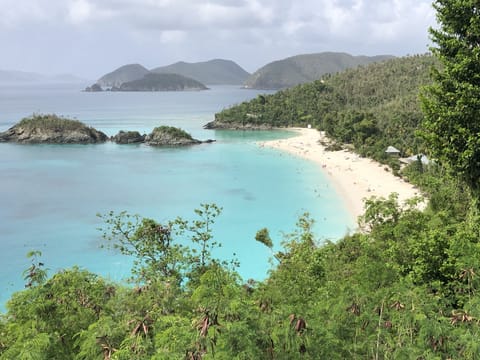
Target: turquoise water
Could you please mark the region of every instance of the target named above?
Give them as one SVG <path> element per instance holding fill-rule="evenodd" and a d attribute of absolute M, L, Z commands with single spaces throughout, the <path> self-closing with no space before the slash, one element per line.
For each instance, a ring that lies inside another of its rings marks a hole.
<path fill-rule="evenodd" d="M 270 149 L 257 146 L 256 141 L 291 136 L 290 132 L 236 132 L 203 130 L 202 125 L 213 119 L 213 113 L 226 106 L 256 96 L 258 92 L 228 87 L 215 88 L 209 91 L 190 93 L 82 93 L 71 87 L 26 88 L 10 89 L 0 87 L 0 131 L 4 130 L 23 117 L 35 112 L 53 112 L 77 118 L 111 135 L 120 129 L 149 131 L 155 126 L 166 124 L 182 127 L 199 139 L 214 138 L 216 143 L 183 148 L 154 148 L 143 145 L 118 145 L 110 143 L 98 145 L 24 145 L 0 143 L 0 304 L 4 304 L 12 292 L 23 288 L 22 272 L 29 264 L 24 254 L 33 249 L 43 251 L 43 261 L 52 273 L 75 264 L 116 280 L 128 277 L 130 260 L 118 254 L 100 248 L 102 241 L 98 227 L 102 225 L 96 214 L 122 210 L 163 221 L 171 220 L 178 216 L 193 219 L 193 210 L 203 203 L 215 203 L 224 208 L 214 228 L 214 237 L 224 245 L 214 254 L 225 260 L 236 258 L 241 262 L 239 271 L 243 278 L 264 278 L 269 268 L 269 251 L 253 239 L 259 228 L 268 227 L 277 246 L 282 239 L 282 232 L 293 231 L 298 216 L 307 210 L 317 222 L 315 230 L 321 239 L 333 239 L 345 234 L 353 223 L 340 200 L 318 167 L 307 161 Z"/>

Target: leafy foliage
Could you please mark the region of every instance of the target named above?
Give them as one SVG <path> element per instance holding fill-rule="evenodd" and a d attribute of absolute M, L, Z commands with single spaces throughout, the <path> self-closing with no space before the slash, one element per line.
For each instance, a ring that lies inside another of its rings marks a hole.
<path fill-rule="evenodd" d="M 33 116 L 22 119 L 16 126 L 30 129 L 37 128 L 47 130 L 56 130 L 60 131 L 71 130 L 78 130 L 83 129 L 88 127 L 81 122 L 77 120 L 73 120 L 61 117 L 57 115 L 53 114 L 33 114 Z"/>
<path fill-rule="evenodd" d="M 437 13 L 440 29 L 431 29 L 430 33 L 436 46 L 431 49 L 444 67 L 433 71 L 434 83 L 426 88 L 423 99 L 423 106 L 425 113 L 425 119 L 423 133 L 432 155 L 436 158 L 458 177 L 462 179 L 474 193 L 476 198 L 480 198 L 480 123 L 477 118 L 480 110 L 480 47 L 479 43 L 480 33 L 480 25 L 479 6 L 477 1 L 449 1 L 439 0 L 434 2 Z"/>
<path fill-rule="evenodd" d="M 51 359 L 218 359 L 419 358 L 476 359 L 480 350 L 477 345 L 480 314 L 480 263 L 479 222 L 463 216 L 451 216 L 452 211 L 463 207 L 451 203 L 466 201 L 454 196 L 421 212 L 412 201 L 407 207 L 398 205 L 396 195 L 386 199 L 369 198 L 361 224 L 368 232 L 351 234 L 335 242 L 321 243 L 312 232 L 313 219 L 306 213 L 299 218 L 296 231 L 285 236 L 281 250 L 273 254 L 277 262 L 266 279 L 260 282 L 241 279 L 234 268 L 213 258 L 211 250 L 218 245 L 212 234 L 212 226 L 221 209 L 213 204 L 203 204 L 196 212 L 197 220 L 176 219 L 165 224 L 125 213 L 104 215 L 106 239 L 117 249 L 135 258 L 132 274 L 136 283 L 135 287 L 108 283 L 99 277 L 78 268 L 63 271 L 14 295 L 8 303 L 8 311 L 0 320 L 0 359 L 26 358 Z M 425 170 L 409 173 L 427 183 L 437 175 Z M 266 228 L 257 233 L 256 239 L 274 247 Z M 178 243 L 185 236 L 191 240 L 191 246 Z M 452 189 L 459 183 L 449 182 L 445 185 Z"/>
<path fill-rule="evenodd" d="M 25 286 L 27 288 L 43 284 L 47 278 L 47 271 L 48 270 L 44 269 L 44 264 L 39 260 L 42 254 L 40 251 L 31 251 L 27 253 L 27 257 L 31 259 L 31 266 L 23 272 L 25 282 L 26 280 L 27 282 Z"/>
<path fill-rule="evenodd" d="M 160 127 L 155 127 L 152 132 L 152 137 L 156 134 L 165 134 L 173 138 L 178 139 L 186 139 L 191 140 L 193 139 L 191 135 L 185 131 L 179 128 L 170 126 L 158 126 Z"/>
<path fill-rule="evenodd" d="M 267 247 L 271 249 L 273 248 L 273 242 L 269 234 L 269 232 L 267 228 L 264 228 L 257 231 L 255 238 L 255 240 L 263 244 Z"/>
<path fill-rule="evenodd" d="M 137 215 L 131 215 L 125 212 L 118 214 L 111 212 L 106 215 L 98 215 L 104 219 L 107 228 L 103 229 L 103 235 L 104 239 L 108 240 L 113 248 L 118 250 L 123 254 L 133 256 L 135 260 L 134 261 L 132 272 L 137 282 L 144 283 L 153 278 L 177 282 L 181 281 L 183 272 L 182 264 L 185 262 L 183 258 L 188 255 L 187 249 L 183 246 L 174 242 L 173 235 L 175 223 L 171 222 L 165 225 L 160 224 L 151 219 L 145 218 L 141 218 Z"/>

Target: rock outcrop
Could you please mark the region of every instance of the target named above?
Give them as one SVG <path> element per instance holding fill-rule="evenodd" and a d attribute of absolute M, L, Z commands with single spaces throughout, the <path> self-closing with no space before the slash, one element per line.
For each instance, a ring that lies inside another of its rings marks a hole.
<path fill-rule="evenodd" d="M 126 144 L 143 143 L 153 146 L 179 146 L 192 145 L 206 143 L 211 143 L 215 141 L 210 139 L 205 141 L 201 141 L 193 138 L 190 134 L 178 128 L 169 126 L 164 126 L 156 127 L 149 135 L 143 135 L 136 131 L 119 131 L 116 135 L 109 138 L 104 133 L 86 125 L 79 121 L 67 119 L 53 115 L 35 115 L 29 118 L 25 118 L 5 132 L 0 132 L 0 142 L 6 142 L 27 143 L 36 144 L 40 143 L 57 144 L 87 144 L 102 143 L 109 140 L 119 144 Z"/>
<path fill-rule="evenodd" d="M 72 120 L 52 115 L 35 115 L 29 118 L 25 118 L 5 132 L 0 133 L 0 142 L 35 143 L 66 144 L 86 144 L 101 143 L 107 141 L 108 137 L 104 133 L 86 125 L 76 120 Z"/>
<path fill-rule="evenodd" d="M 126 131 L 120 130 L 116 135 L 112 137 L 112 141 L 113 141 L 118 144 L 128 144 L 139 143 L 143 143 L 145 140 L 146 135 L 142 135 L 137 131 Z"/>
<path fill-rule="evenodd" d="M 174 127 L 168 126 L 161 126 L 155 128 L 151 133 L 147 135 L 145 139 L 145 143 L 152 146 L 180 146 L 200 144 L 202 143 L 202 141 L 195 139 L 189 134 L 183 130 Z"/>

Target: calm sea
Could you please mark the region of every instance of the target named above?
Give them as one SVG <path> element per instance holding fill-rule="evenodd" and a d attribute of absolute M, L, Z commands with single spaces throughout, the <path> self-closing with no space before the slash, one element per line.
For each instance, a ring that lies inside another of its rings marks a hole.
<path fill-rule="evenodd" d="M 126 93 L 115 92 L 93 93 L 80 92 L 80 85 L 37 85 L 33 86 L 0 86 L 0 132 L 5 130 L 24 117 L 36 113 L 55 113 L 80 120 L 112 136 L 120 129 L 147 132 L 160 125 L 170 125 L 183 128 L 199 139 L 217 139 L 216 143 L 184 148 L 154 148 L 142 145 L 118 145 L 110 143 L 98 145 L 23 145 L 0 143 L 0 309 L 13 292 L 23 288 L 22 272 L 29 264 L 26 253 L 31 250 L 40 250 L 49 273 L 76 265 L 119 281 L 129 275 L 130 259 L 100 247 L 102 240 L 99 228 L 102 224 L 96 214 L 124 210 L 163 222 L 179 216 L 190 219 L 201 203 L 215 203 L 224 209 L 214 228 L 214 236 L 223 245 L 214 255 L 226 260 L 237 258 L 240 262 L 240 274 L 245 278 L 264 279 L 270 267 L 268 249 L 254 240 L 256 231 L 267 226 L 278 249 L 283 234 L 293 231 L 299 215 L 308 211 L 316 221 L 315 231 L 320 239 L 335 239 L 348 232 L 354 224 L 339 198 L 318 167 L 311 163 L 271 149 L 259 147 L 257 141 L 292 136 L 288 131 L 240 132 L 203 130 L 202 126 L 213 119 L 214 112 L 259 95 L 258 91 L 225 86 L 201 92 Z"/>

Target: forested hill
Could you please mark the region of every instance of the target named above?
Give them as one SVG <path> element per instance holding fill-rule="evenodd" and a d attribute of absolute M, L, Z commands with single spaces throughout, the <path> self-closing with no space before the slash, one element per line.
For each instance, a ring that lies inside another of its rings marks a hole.
<path fill-rule="evenodd" d="M 98 80 L 97 79 L 97 84 L 103 87 L 119 87 L 125 82 L 133 81 L 139 79 L 144 78 L 142 77 L 149 73 L 149 72 L 146 68 L 139 64 L 128 64 L 121 67 L 103 76 Z"/>
<path fill-rule="evenodd" d="M 156 67 L 150 70 L 139 64 L 130 64 L 122 66 L 98 79 L 96 85 L 105 88 L 111 88 L 113 87 L 120 88 L 124 83 L 139 80 L 151 73 L 153 78 L 157 74 L 174 74 L 193 79 L 203 84 L 218 85 L 242 85 L 250 74 L 237 64 L 231 60 L 215 59 L 208 61 L 193 63 L 189 63 L 181 61 L 167 66 Z M 87 91 L 100 91 L 91 89 Z"/>
<path fill-rule="evenodd" d="M 402 151 L 404 155 L 414 154 L 421 150 L 421 145 L 413 134 L 423 117 L 420 109 L 418 97 L 420 86 L 430 83 L 429 76 L 430 70 L 435 61 L 431 55 L 416 55 L 408 57 L 397 58 L 380 63 L 376 63 L 349 70 L 333 75 L 325 75 L 323 79 L 280 91 L 272 95 L 260 95 L 256 98 L 224 110 L 215 115 L 215 121 L 206 125 L 207 128 L 242 128 L 247 126 L 260 128 L 271 127 L 305 126 L 309 124 L 321 130 L 325 130 L 330 137 L 342 143 L 352 143 L 361 154 L 379 159 L 383 158 L 385 148 L 389 145 L 393 145 Z"/>
<path fill-rule="evenodd" d="M 115 91 L 174 91 L 197 90 L 207 90 L 206 86 L 196 80 L 177 74 L 164 74 L 148 73 L 143 78 L 123 83 L 119 88 L 115 87 L 110 90 Z"/>
<path fill-rule="evenodd" d="M 272 62 L 262 67 L 249 77 L 244 84 L 246 88 L 265 89 L 281 89 L 286 88 L 316 80 L 328 73 L 336 73 L 346 69 L 381 61 L 393 58 L 393 56 L 386 55 L 372 56 L 354 56 L 346 53 L 330 52 L 312 54 L 303 54 Z"/>
<path fill-rule="evenodd" d="M 237 64 L 231 60 L 216 59 L 208 61 L 193 63 L 179 62 L 166 66 L 156 68 L 151 70 L 151 72 L 158 73 L 174 73 L 189 77 L 208 85 L 229 85 L 242 84 L 250 74 Z"/>

